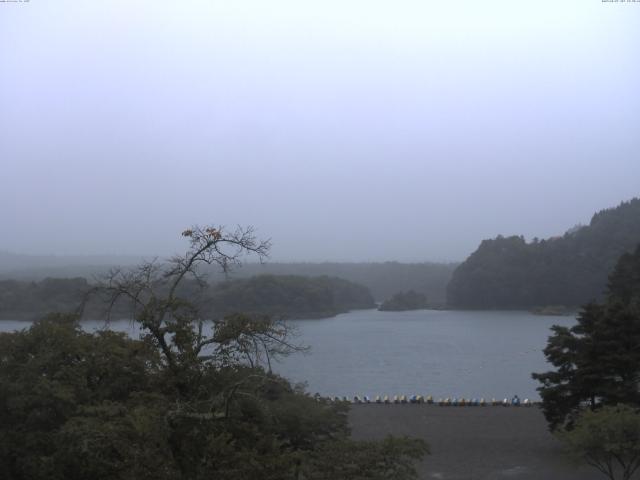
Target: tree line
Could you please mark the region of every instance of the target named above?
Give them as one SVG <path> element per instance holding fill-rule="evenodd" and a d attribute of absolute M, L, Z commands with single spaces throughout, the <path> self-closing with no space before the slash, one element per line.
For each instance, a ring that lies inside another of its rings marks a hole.
<path fill-rule="evenodd" d="M 237 266 L 227 277 L 215 268 L 203 267 L 203 273 L 207 274 L 212 284 L 229 280 L 244 279 L 260 275 L 288 275 L 310 277 L 324 276 L 341 278 L 367 287 L 376 301 L 382 301 L 400 290 L 413 290 L 425 293 L 434 304 L 443 305 L 446 300 L 446 286 L 458 263 L 436 263 L 432 262 L 408 263 L 390 262 L 324 262 L 320 263 L 306 262 L 292 262 L 288 263 L 276 262 L 247 262 Z M 115 265 L 132 266 L 142 260 L 135 257 L 101 257 L 97 258 L 71 257 L 33 257 L 25 255 L 15 255 L 0 251 L 0 279 L 9 280 L 34 281 L 39 282 L 46 278 L 92 278 L 103 274 Z"/>
<path fill-rule="evenodd" d="M 254 312 L 275 315 L 285 315 L 291 318 L 303 318 L 328 317 L 354 309 L 372 308 L 375 306 L 372 295 L 366 287 L 343 279 L 325 276 L 315 277 L 307 277 L 288 275 L 259 275 L 246 279 L 240 279 L 216 284 L 211 293 L 211 311 L 223 314 L 237 312 Z"/>
<path fill-rule="evenodd" d="M 236 312 L 260 313 L 291 318 L 315 318 L 328 317 L 354 309 L 371 308 L 375 306 L 372 295 L 366 287 L 343 279 L 330 277 L 308 277 L 288 275 L 260 275 L 254 277 L 220 282 L 213 284 L 200 284 L 194 279 L 187 279 L 179 285 L 181 295 L 197 303 L 202 313 L 213 318 Z M 13 319 L 33 319 L 51 312 L 74 312 L 86 293 L 94 287 L 85 278 L 61 279 L 48 279 L 38 282 L 24 282 L 13 280 L 0 281 L 0 318 Z M 104 317 L 104 304 L 92 300 L 84 307 L 88 317 L 99 318 Z M 130 313 L 126 304 L 119 302 L 112 309 L 111 313 L 128 318 Z"/>
<path fill-rule="evenodd" d="M 424 293 L 433 304 L 444 305 L 446 301 L 446 287 L 458 263 L 436 263 L 432 262 L 412 263 L 391 262 L 370 262 L 366 263 L 350 262 L 339 263 L 335 262 L 313 263 L 309 262 L 299 263 L 287 263 L 267 262 L 263 264 L 253 263 L 245 263 L 233 272 L 233 278 L 239 279 L 262 274 L 306 276 L 321 276 L 338 277 L 367 287 L 376 301 L 384 301 L 399 291 L 405 291 L 412 290 Z M 219 272 L 212 272 L 212 279 L 223 280 Z"/>

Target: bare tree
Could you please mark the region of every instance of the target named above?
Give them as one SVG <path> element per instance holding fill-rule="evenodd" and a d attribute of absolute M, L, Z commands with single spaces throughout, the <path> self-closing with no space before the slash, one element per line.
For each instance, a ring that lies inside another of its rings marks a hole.
<path fill-rule="evenodd" d="M 197 297 L 205 292 L 208 286 L 201 268 L 204 264 L 216 266 L 226 273 L 241 262 L 244 256 L 255 255 L 261 262 L 268 256 L 270 240 L 257 240 L 252 227 L 239 227 L 228 233 L 224 227 L 195 226 L 182 232 L 182 236 L 190 242 L 185 254 L 173 256 L 164 263 L 157 260 L 146 261 L 129 270 L 115 269 L 99 281 L 90 293 L 105 301 L 108 319 L 116 306 L 125 302 L 129 305 L 133 321 L 137 322 L 150 340 L 154 342 L 160 350 L 169 368 L 177 372 L 184 371 L 184 367 L 205 361 L 221 364 L 245 361 L 251 368 L 265 363 L 270 372 L 273 355 L 285 355 L 302 348 L 290 342 L 291 330 L 284 322 L 266 317 L 234 315 L 221 319 L 204 318 Z M 189 293 L 183 292 L 194 286 Z M 205 328 L 208 322 L 210 329 Z"/>
<path fill-rule="evenodd" d="M 240 313 L 228 316 L 222 320 L 214 321 L 214 335 L 209 340 L 216 346 L 211 357 L 222 363 L 227 362 L 235 363 L 239 361 L 244 361 L 251 367 L 265 365 L 270 374 L 272 370 L 272 357 L 285 356 L 296 351 L 305 351 L 306 347 L 301 346 L 293 342 L 297 333 L 285 322 L 280 319 L 275 319 L 267 315 L 249 315 Z"/>

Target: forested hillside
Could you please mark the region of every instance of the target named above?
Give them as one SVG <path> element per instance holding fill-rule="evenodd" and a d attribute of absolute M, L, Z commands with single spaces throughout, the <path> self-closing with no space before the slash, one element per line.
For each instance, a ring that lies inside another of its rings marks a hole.
<path fill-rule="evenodd" d="M 413 290 L 425 294 L 432 304 L 444 304 L 446 300 L 446 286 L 458 263 L 406 263 L 392 262 L 348 263 L 326 262 L 319 263 L 303 262 L 290 263 L 272 262 L 243 264 L 230 273 L 230 279 L 247 278 L 258 275 L 268 274 L 275 275 L 320 276 L 339 277 L 366 286 L 377 301 L 383 301 L 399 291 Z M 17 255 L 0 252 L 0 279 L 39 281 L 45 278 L 72 278 L 79 277 L 90 278 L 103 274 L 113 267 L 122 266 L 126 267 L 139 261 L 140 257 L 35 257 L 24 255 Z M 226 276 L 211 268 L 208 272 L 211 283 L 227 280 Z"/>
<path fill-rule="evenodd" d="M 266 314 L 294 318 L 306 318 L 329 317 L 352 309 L 373 308 L 375 304 L 367 287 L 340 278 L 264 275 L 248 278 L 216 283 L 201 291 L 195 281 L 184 281 L 180 288 L 180 294 L 194 303 L 210 318 L 219 318 L 229 313 L 241 312 Z M 34 319 L 52 312 L 75 312 L 91 285 L 85 278 L 64 279 L 47 279 L 38 282 L 10 281 L 0 281 L 0 319 Z M 85 308 L 85 317 L 100 318 L 105 314 L 107 305 L 94 295 Z M 117 302 L 111 313 L 123 318 L 131 315 L 129 305 L 125 302 Z"/>
<path fill-rule="evenodd" d="M 473 254 L 456 269 L 447 288 L 447 298 L 449 305 L 462 308 L 529 308 L 548 305 L 578 306 L 602 296 L 606 286 L 607 278 L 621 254 L 634 250 L 640 242 L 640 199 L 635 198 L 614 208 L 603 210 L 595 214 L 588 226 L 573 228 L 562 236 L 528 242 L 521 236 L 499 237 L 492 240 L 484 240 Z"/>
<path fill-rule="evenodd" d="M 218 315 L 237 312 L 261 313 L 299 318 L 327 317 L 354 309 L 373 308 L 374 302 L 369 290 L 364 286 L 339 278 L 323 276 L 319 277 L 307 277 L 287 275 L 260 275 L 246 279 L 241 279 L 217 284 L 212 288 L 211 311 Z"/>
<path fill-rule="evenodd" d="M 429 262 L 419 263 L 384 262 L 372 263 L 338 263 L 327 262 L 323 263 L 283 263 L 245 264 L 232 273 L 233 278 L 243 278 L 263 274 L 307 276 L 320 276 L 339 277 L 366 286 L 377 301 L 382 301 L 389 298 L 399 291 L 413 290 L 427 296 L 431 304 L 444 304 L 446 300 L 446 287 L 458 263 L 433 263 Z"/>

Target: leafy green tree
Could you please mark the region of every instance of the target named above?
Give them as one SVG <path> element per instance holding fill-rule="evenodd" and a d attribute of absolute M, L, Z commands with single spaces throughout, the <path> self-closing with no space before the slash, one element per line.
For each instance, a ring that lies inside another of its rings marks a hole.
<path fill-rule="evenodd" d="M 621 479 L 630 480 L 640 466 L 640 414 L 637 409 L 624 405 L 604 407 L 596 411 L 586 411 L 578 417 L 572 429 L 558 432 L 558 436 L 568 449 L 571 454 L 592 466 L 601 472 L 611 480 Z"/>
<path fill-rule="evenodd" d="M 602 304 L 591 303 L 585 306 L 579 316 L 577 325 L 570 328 L 555 326 L 544 352 L 548 360 L 556 369 L 549 372 L 533 374 L 533 378 L 541 382 L 539 389 L 543 402 L 543 410 L 552 429 L 563 426 L 570 427 L 584 407 L 595 409 L 602 405 L 614 405 L 621 403 L 640 405 L 640 321 L 640 245 L 634 253 L 622 256 L 612 274 L 606 302 Z"/>
<path fill-rule="evenodd" d="M 426 453 L 424 443 L 407 439 L 390 439 L 383 443 L 350 441 L 346 406 L 313 397 L 269 371 L 270 358 L 300 349 L 291 340 L 287 325 L 264 316 L 240 314 L 213 320 L 202 315 L 199 292 L 208 288 L 197 266 L 214 263 L 226 270 L 248 252 L 263 256 L 268 252 L 268 242 L 258 242 L 249 228 L 227 233 L 221 228 L 192 228 L 183 233 L 190 245 L 185 255 L 175 257 L 166 264 L 147 262 L 130 271 L 114 271 L 91 291 L 106 302 L 109 312 L 125 300 L 143 334 L 138 340 L 107 330 L 91 333 L 82 331 L 77 315 L 55 315 L 36 322 L 29 330 L 0 334 L 0 477 L 9 480 L 126 480 L 283 479 L 321 478 L 329 463 L 347 478 L 351 470 L 376 473 L 370 478 L 411 478 L 414 474 L 412 461 Z M 333 459 L 318 457 L 321 451 L 342 453 Z M 372 453 L 381 461 L 371 465 Z"/>
<path fill-rule="evenodd" d="M 77 447 L 80 451 L 93 452 L 93 439 L 99 444 L 105 439 L 116 434 L 104 422 L 93 436 L 88 434 L 79 439 L 80 443 L 76 446 L 63 432 L 75 423 L 87 422 L 98 413 L 120 412 L 121 416 L 125 405 L 134 413 L 135 407 L 147 405 L 145 392 L 152 392 L 160 386 L 161 360 L 156 350 L 144 342 L 132 340 L 119 333 L 106 331 L 89 334 L 82 331 L 74 316 L 54 315 L 47 319 L 37 322 L 27 331 L 0 334 L 0 464 L 4 470 L 3 478 L 14 479 L 65 478 L 82 478 L 72 474 L 71 457 L 64 454 L 65 449 Z M 89 462 L 88 467 L 99 469 L 107 468 L 100 462 Z M 88 470 L 86 475 L 96 478 L 109 478 Z"/>

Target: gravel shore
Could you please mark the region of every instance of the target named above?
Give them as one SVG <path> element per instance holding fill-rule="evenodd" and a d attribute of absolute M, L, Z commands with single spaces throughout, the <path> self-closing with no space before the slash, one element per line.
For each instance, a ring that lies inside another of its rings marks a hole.
<path fill-rule="evenodd" d="M 421 479 L 462 480 L 507 480 L 600 480 L 604 478 L 601 473 L 587 466 L 579 467 L 571 463 L 563 453 L 561 445 L 548 431 L 543 415 L 538 407 L 444 407 L 422 404 L 391 405 L 361 404 L 351 406 L 350 421 L 354 438 L 361 439 L 378 439 L 390 434 L 398 436 L 404 435 L 422 438 L 430 444 L 431 454 L 425 457 L 418 469 Z"/>

